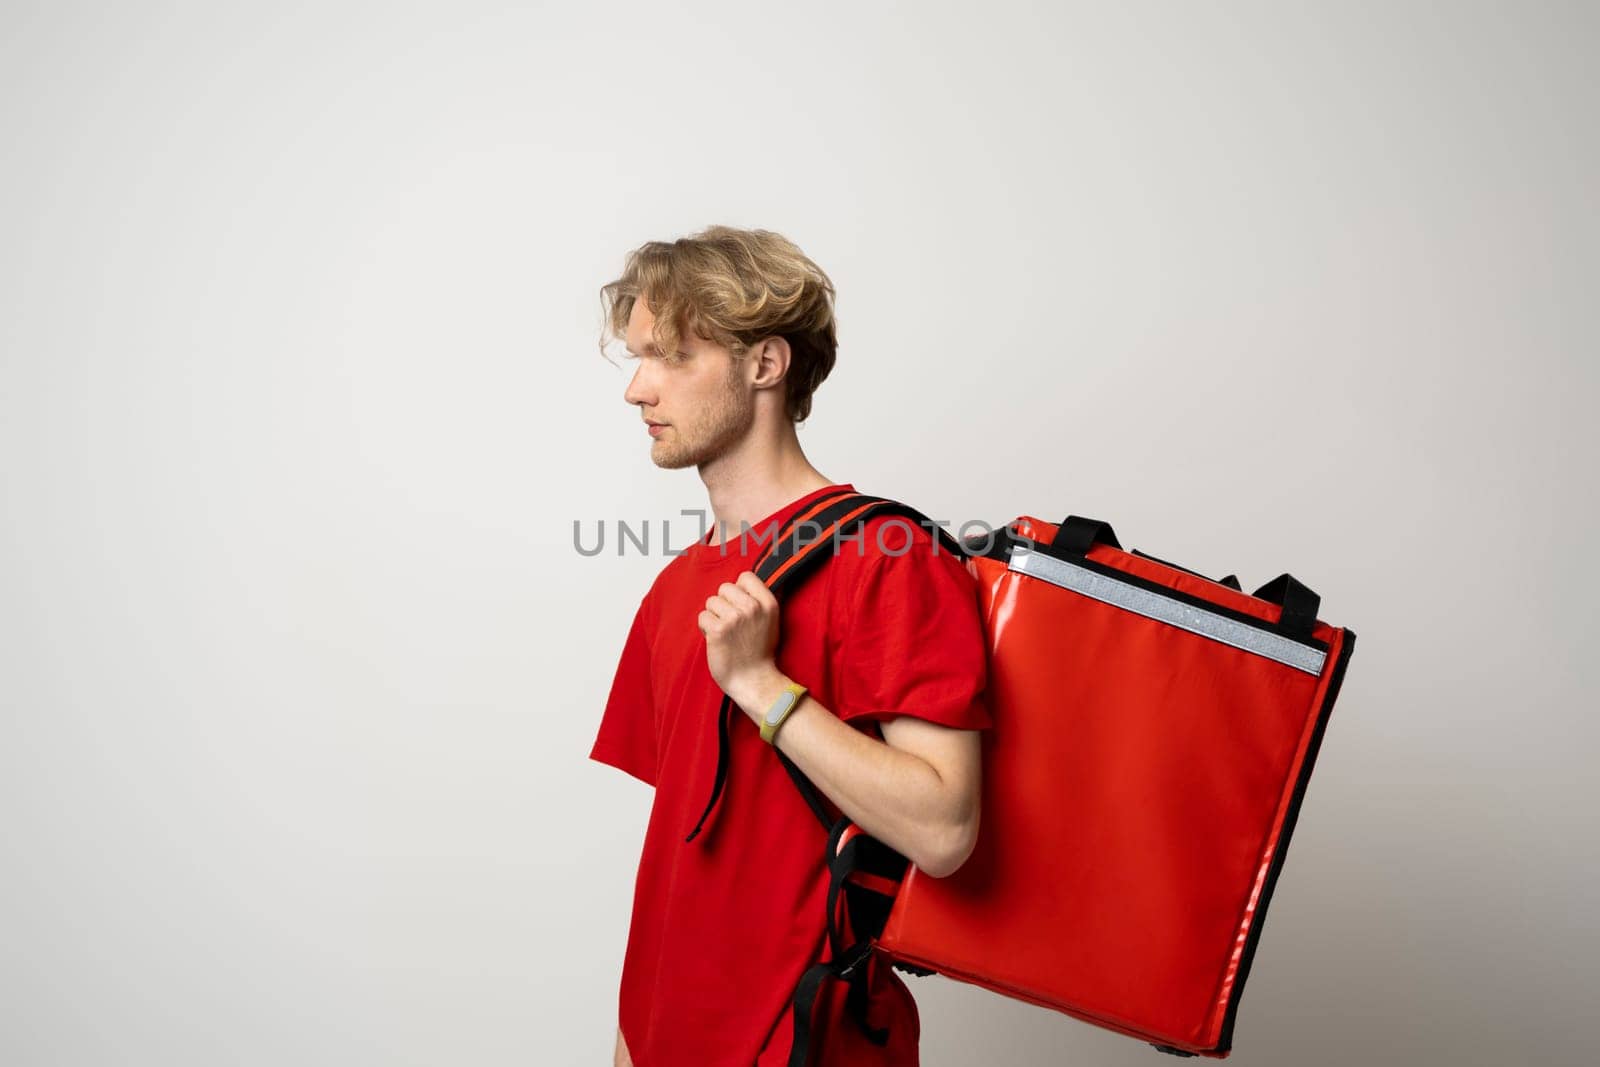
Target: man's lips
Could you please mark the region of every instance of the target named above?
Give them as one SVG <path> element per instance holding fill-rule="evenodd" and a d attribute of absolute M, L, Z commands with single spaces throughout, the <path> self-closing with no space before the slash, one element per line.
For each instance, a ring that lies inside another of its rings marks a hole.
<path fill-rule="evenodd" d="M 646 421 L 648 431 L 652 437 L 658 436 L 661 431 L 666 428 L 667 424 L 654 422 L 648 420 Z"/>

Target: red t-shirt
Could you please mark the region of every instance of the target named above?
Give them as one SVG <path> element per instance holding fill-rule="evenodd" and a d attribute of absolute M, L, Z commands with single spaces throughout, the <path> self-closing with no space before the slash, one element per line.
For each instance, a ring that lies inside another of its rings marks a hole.
<path fill-rule="evenodd" d="M 612 765 L 656 787 L 641 856 L 620 989 L 619 1024 L 637 1067 L 784 1067 L 792 1048 L 792 996 L 806 968 L 831 956 L 826 936 L 827 834 L 747 715 L 733 709 L 727 782 L 717 807 L 694 842 L 684 842 L 710 796 L 718 754 L 717 712 L 723 695 L 710 674 L 697 617 L 721 584 L 752 568 L 770 540 L 769 524 L 780 523 L 829 489 L 854 488 L 847 483 L 810 492 L 754 525 L 742 544 L 736 532 L 726 545 L 707 544 L 715 529 L 666 565 L 641 602 L 624 647 L 590 758 Z M 841 719 L 879 738 L 875 721 L 904 713 L 954 728 L 981 729 L 992 725 L 985 701 L 986 657 L 975 583 L 961 562 L 916 526 L 906 551 L 909 521 L 880 515 L 786 594 L 780 608 L 777 666 Z M 872 1045 L 844 1011 L 845 982 L 825 982 L 813 1016 L 811 1064 L 828 1067 L 917 1067 L 918 1009 L 900 975 L 873 957 L 869 1022 L 891 1029 L 887 1047 Z"/>

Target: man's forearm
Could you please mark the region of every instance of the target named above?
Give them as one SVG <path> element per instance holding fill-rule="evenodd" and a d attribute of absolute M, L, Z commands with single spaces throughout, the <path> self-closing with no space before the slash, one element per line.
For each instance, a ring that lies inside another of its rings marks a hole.
<path fill-rule="evenodd" d="M 935 767 L 915 754 L 899 750 L 846 724 L 808 693 L 787 717 L 776 736 L 775 745 L 804 772 L 807 778 L 867 833 L 900 852 L 921 869 L 939 876 L 960 850 L 968 812 L 961 810 L 961 798 L 945 785 Z M 782 689 L 781 675 L 751 683 L 747 690 L 732 695 L 751 715 L 759 716 Z"/>
<path fill-rule="evenodd" d="M 614 1067 L 633 1067 L 633 1062 L 619 1026 L 614 1054 Z"/>

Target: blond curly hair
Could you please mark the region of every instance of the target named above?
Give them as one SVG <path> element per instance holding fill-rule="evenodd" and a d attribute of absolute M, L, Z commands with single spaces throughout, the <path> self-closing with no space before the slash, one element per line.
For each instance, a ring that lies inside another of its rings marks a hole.
<path fill-rule="evenodd" d="M 654 343 L 666 358 L 677 354 L 684 330 L 727 347 L 737 360 L 759 340 L 774 336 L 786 339 L 792 355 L 785 382 L 786 412 L 793 422 L 803 422 L 810 413 L 813 395 L 835 364 L 837 343 L 833 285 L 829 277 L 792 242 L 775 232 L 713 226 L 670 243 L 651 240 L 628 254 L 621 276 L 600 289 L 604 323 L 600 342 L 602 354 L 611 338 L 623 338 L 636 300 L 643 295 L 656 319 Z"/>

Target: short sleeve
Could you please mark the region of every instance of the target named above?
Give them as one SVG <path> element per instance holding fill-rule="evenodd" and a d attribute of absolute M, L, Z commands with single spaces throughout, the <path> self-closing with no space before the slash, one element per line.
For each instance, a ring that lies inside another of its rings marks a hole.
<path fill-rule="evenodd" d="M 651 629 L 647 620 L 647 598 L 639 606 L 624 645 L 598 731 L 589 758 L 617 768 L 654 787 L 657 776 L 657 728 L 652 691 L 649 641 Z"/>
<path fill-rule="evenodd" d="M 899 555 L 886 554 L 867 559 L 853 600 L 849 623 L 838 656 L 836 713 L 843 720 L 880 720 L 905 714 L 957 729 L 984 729 L 993 725 L 984 695 L 987 679 L 987 648 L 982 628 L 977 584 L 960 560 L 942 547 L 936 554 L 925 540 L 913 543 Z"/>

